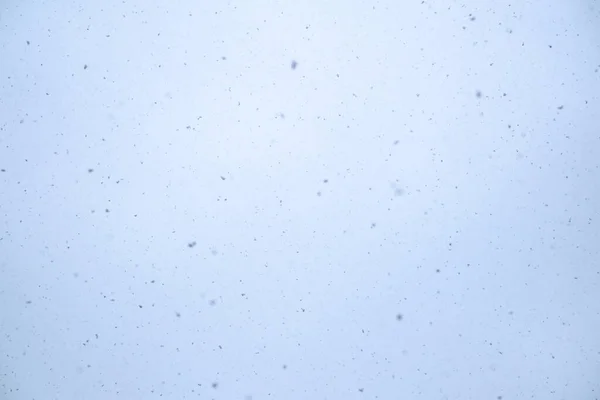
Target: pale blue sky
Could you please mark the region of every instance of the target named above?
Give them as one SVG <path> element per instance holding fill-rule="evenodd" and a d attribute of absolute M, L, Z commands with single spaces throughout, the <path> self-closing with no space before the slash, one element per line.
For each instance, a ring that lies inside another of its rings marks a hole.
<path fill-rule="evenodd" d="M 332 399 L 600 399 L 600 4 L 596 1 L 317 1 L 175 2 L 113 1 L 86 3 L 7 0 L 0 5 L 0 397 L 13 400 L 48 399 Z"/>

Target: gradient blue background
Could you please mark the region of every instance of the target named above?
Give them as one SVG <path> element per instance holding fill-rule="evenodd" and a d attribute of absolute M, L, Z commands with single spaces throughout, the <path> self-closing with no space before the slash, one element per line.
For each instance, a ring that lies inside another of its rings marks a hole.
<path fill-rule="evenodd" d="M 600 4 L 596 1 L 267 1 L 193 2 L 119 1 L 87 2 L 11 1 L 0 2 L 0 395 L 4 399 L 432 399 L 599 399 L 600 389 Z"/>

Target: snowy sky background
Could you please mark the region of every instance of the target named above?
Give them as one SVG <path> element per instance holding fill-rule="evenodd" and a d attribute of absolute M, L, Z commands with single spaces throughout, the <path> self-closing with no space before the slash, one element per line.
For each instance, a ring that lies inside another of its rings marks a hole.
<path fill-rule="evenodd" d="M 140 1 L 68 2 L 0 1 L 0 395 L 7 399 L 382 399 L 598 399 L 600 395 L 600 6 L 597 1 L 304 1 L 162 2 Z"/>

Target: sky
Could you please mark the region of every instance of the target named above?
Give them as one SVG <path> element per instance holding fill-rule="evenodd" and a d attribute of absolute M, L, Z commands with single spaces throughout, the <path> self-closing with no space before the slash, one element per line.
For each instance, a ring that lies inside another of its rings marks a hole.
<path fill-rule="evenodd" d="M 509 2 L 505 0 L 303 1 L 118 1 L 88 2 L 0 1 L 0 398 L 13 400 L 50 399 L 332 399 L 436 399 L 600 399 L 600 12 L 600 2 L 590 0 Z"/>

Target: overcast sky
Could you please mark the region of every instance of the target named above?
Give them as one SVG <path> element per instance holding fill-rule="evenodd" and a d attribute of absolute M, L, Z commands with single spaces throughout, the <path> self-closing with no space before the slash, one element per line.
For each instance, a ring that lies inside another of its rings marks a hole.
<path fill-rule="evenodd" d="M 492 0 L 288 1 L 83 1 L 0 1 L 0 395 L 4 399 L 238 399 L 242 400 L 371 399 L 599 399 L 600 389 L 600 3 L 591 0 L 519 1 Z"/>

